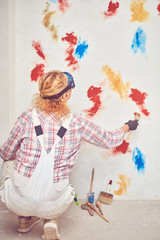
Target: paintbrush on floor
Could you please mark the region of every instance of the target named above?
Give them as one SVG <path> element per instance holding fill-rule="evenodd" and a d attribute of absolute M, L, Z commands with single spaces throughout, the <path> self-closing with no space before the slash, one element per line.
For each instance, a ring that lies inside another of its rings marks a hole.
<path fill-rule="evenodd" d="M 102 203 L 109 204 L 109 206 L 112 202 L 113 198 L 113 194 L 111 194 L 109 193 L 111 185 L 112 185 L 112 180 L 110 180 L 108 186 L 107 187 L 107 191 L 105 192 L 101 191 L 99 195 L 98 200 L 99 201 Z"/>

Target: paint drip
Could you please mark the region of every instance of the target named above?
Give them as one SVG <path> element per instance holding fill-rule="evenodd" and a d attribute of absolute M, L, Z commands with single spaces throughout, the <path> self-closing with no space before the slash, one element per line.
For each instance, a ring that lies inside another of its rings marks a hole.
<path fill-rule="evenodd" d="M 145 108 L 145 100 L 148 95 L 148 94 L 144 92 L 140 92 L 139 90 L 131 88 L 131 94 L 129 96 L 132 100 L 133 101 L 136 103 L 140 110 L 144 115 L 148 116 L 150 115 L 149 111 Z"/>
<path fill-rule="evenodd" d="M 43 26 L 48 30 L 51 34 L 52 39 L 57 40 L 58 40 L 58 33 L 57 29 L 52 22 L 52 18 L 54 14 L 55 16 L 56 12 L 57 11 L 49 11 L 50 4 L 47 1 L 46 5 L 46 9 L 42 12 L 44 13 L 44 17 L 42 21 Z"/>
<path fill-rule="evenodd" d="M 32 43 L 32 45 L 36 51 L 36 52 L 41 58 L 45 60 L 46 57 L 45 56 L 43 52 L 42 46 L 41 46 L 40 42 L 37 41 L 37 42 L 33 40 Z"/>
<path fill-rule="evenodd" d="M 90 101 L 92 101 L 94 104 L 94 106 L 89 109 L 83 111 L 86 112 L 88 117 L 92 117 L 95 116 L 95 115 L 101 107 L 100 92 L 101 94 L 102 90 L 101 87 L 96 87 L 92 86 L 88 89 L 87 94 L 87 95 Z"/>
<path fill-rule="evenodd" d="M 136 147 L 133 151 L 132 158 L 133 163 L 134 163 L 136 168 L 138 172 L 138 173 L 142 174 L 140 173 L 144 174 L 145 172 L 145 168 L 146 160 L 145 155 L 141 152 L 139 148 Z"/>
<path fill-rule="evenodd" d="M 121 74 L 120 71 L 117 73 L 113 71 L 112 70 L 109 66 L 106 65 L 102 67 L 102 70 L 105 74 L 107 78 L 106 79 L 111 89 L 112 90 L 119 94 L 120 98 L 123 99 L 127 99 L 128 97 L 128 92 L 130 87 L 130 83 L 129 82 L 125 83 L 122 80 Z"/>
<path fill-rule="evenodd" d="M 134 54 L 135 54 L 139 51 L 138 50 L 143 54 L 147 53 L 146 52 L 146 35 L 144 31 L 139 27 L 136 32 L 133 39 L 132 43 L 131 48 L 132 49 Z"/>
<path fill-rule="evenodd" d="M 127 193 L 129 185 L 130 185 L 130 178 L 126 175 L 122 175 L 120 174 L 119 176 L 120 182 L 117 182 L 117 183 L 119 186 L 119 190 L 115 191 L 114 190 L 114 194 L 119 195 L 125 195 Z"/>
<path fill-rule="evenodd" d="M 144 3 L 147 1 L 145 0 L 132 0 L 132 4 L 130 5 L 130 9 L 132 13 L 131 15 L 132 19 L 129 21 L 133 22 L 137 21 L 139 22 L 143 22 L 147 21 L 150 14 L 147 10 L 144 9 Z"/>
<path fill-rule="evenodd" d="M 132 151 L 130 150 L 129 146 L 129 143 L 124 140 L 123 139 L 123 143 L 115 148 L 112 149 L 112 153 L 115 155 L 120 154 L 125 154 Z"/>
<path fill-rule="evenodd" d="M 31 72 L 31 81 L 38 81 L 41 76 L 44 75 L 44 68 L 45 68 L 44 64 L 36 64 L 36 66 Z"/>
<path fill-rule="evenodd" d="M 114 3 L 111 1 L 110 0 L 107 11 L 104 12 L 104 16 L 107 17 L 113 16 L 117 14 L 117 11 L 119 7 L 119 2 Z"/>

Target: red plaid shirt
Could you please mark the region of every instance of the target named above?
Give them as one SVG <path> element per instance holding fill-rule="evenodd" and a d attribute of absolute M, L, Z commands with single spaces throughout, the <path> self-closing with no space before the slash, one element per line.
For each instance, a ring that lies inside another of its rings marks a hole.
<path fill-rule="evenodd" d="M 54 183 L 64 179 L 68 177 L 75 163 L 82 141 L 86 141 L 98 147 L 106 149 L 115 147 L 121 144 L 123 140 L 124 134 L 123 130 L 119 129 L 112 131 L 107 131 L 96 125 L 82 116 L 81 114 L 73 114 L 70 124 L 69 128 L 66 133 L 62 139 L 56 147 L 55 152 L 54 180 Z M 39 142 L 35 133 L 32 117 L 32 110 L 28 110 L 20 115 L 15 124 L 7 140 L 0 149 L 0 157 L 4 160 L 12 160 L 16 159 L 15 170 L 20 174 L 27 177 L 31 177 L 40 157 L 41 151 L 41 146 Z M 46 115 L 40 111 L 37 111 L 39 119 L 40 120 L 44 135 L 44 146 L 46 151 L 48 152 L 51 150 L 54 143 L 55 137 L 60 127 L 53 113 Z"/>

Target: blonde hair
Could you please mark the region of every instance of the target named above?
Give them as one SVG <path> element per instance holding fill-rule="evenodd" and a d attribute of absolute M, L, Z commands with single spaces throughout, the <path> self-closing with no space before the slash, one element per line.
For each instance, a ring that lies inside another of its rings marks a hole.
<path fill-rule="evenodd" d="M 56 94 L 62 91 L 68 84 L 67 79 L 65 74 L 57 70 L 55 70 L 47 73 L 42 76 L 39 81 L 39 94 L 35 94 L 32 101 L 32 107 L 33 107 L 42 111 L 46 113 L 48 113 L 52 112 L 57 115 L 58 118 L 62 118 L 60 117 L 64 114 L 67 116 L 69 114 L 70 110 L 66 102 L 62 97 L 62 96 L 58 99 L 45 99 L 42 97 L 48 97 Z"/>

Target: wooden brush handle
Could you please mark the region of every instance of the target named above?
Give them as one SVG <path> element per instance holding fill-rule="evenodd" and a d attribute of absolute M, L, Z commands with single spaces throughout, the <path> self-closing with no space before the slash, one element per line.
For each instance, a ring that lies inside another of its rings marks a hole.
<path fill-rule="evenodd" d="M 131 137 L 133 131 L 131 129 L 131 132 L 130 130 L 126 139 L 127 144 L 128 143 Z"/>
<path fill-rule="evenodd" d="M 90 207 L 92 209 L 98 214 L 106 221 L 109 223 L 108 219 L 103 216 L 92 204 L 88 203 L 87 203 Z"/>

